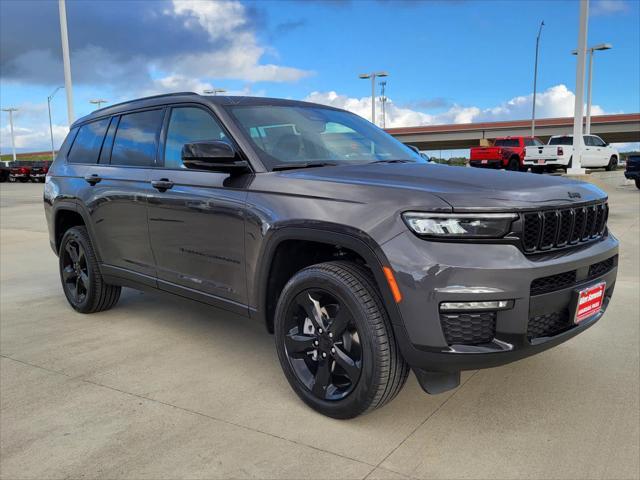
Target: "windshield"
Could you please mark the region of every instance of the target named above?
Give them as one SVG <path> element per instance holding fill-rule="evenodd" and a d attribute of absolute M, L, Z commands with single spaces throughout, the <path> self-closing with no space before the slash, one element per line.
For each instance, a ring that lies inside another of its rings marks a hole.
<path fill-rule="evenodd" d="M 549 145 L 572 145 L 573 143 L 573 138 L 569 136 L 563 136 L 561 137 L 554 137 L 550 138 L 549 143 Z"/>
<path fill-rule="evenodd" d="M 336 165 L 366 163 L 377 161 L 407 161 L 419 163 L 426 163 L 418 154 L 359 116 L 343 111 L 320 107 L 263 105 L 265 106 L 233 106 L 228 109 L 253 145 L 268 169 L 278 168 L 284 165 L 308 164 L 313 163 Z"/>
<path fill-rule="evenodd" d="M 519 147 L 519 140 L 517 139 L 496 139 L 494 143 L 494 146 L 499 147 Z"/>

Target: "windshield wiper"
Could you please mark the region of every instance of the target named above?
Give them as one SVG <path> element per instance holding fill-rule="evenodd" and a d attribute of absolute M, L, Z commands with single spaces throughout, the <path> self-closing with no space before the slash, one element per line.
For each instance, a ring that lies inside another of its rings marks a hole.
<path fill-rule="evenodd" d="M 369 162 L 369 164 L 386 163 L 417 163 L 411 160 L 401 159 L 385 159 L 383 160 L 378 160 L 371 162 Z"/>
<path fill-rule="evenodd" d="M 317 162 L 309 162 L 287 163 L 283 163 L 276 165 L 271 169 L 274 171 L 287 170 L 294 169 L 311 168 L 329 166 L 335 166 L 338 164 L 334 162 L 323 162 L 319 161 Z"/>

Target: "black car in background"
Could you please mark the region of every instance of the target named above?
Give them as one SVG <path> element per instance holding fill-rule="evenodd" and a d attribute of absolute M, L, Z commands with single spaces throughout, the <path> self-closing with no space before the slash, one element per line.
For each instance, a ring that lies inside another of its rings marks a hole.
<path fill-rule="evenodd" d="M 634 180 L 637 188 L 640 189 L 640 154 L 632 154 L 627 156 L 626 161 L 626 166 L 624 174 L 626 178 Z"/>
<path fill-rule="evenodd" d="M 0 182 L 4 182 L 9 181 L 11 164 L 13 162 L 7 161 L 0 161 Z"/>
<path fill-rule="evenodd" d="M 544 351 L 593 326 L 603 316 L 616 283 L 618 242 L 607 227 L 607 195 L 592 184 L 557 177 L 429 164 L 417 153 L 357 115 L 330 107 L 290 100 L 244 97 L 210 97 L 186 93 L 146 98 L 100 109 L 74 123 L 50 171 L 43 193 L 52 250 L 59 256 L 60 279 L 69 304 L 81 314 L 107 310 L 117 303 L 122 287 L 154 288 L 257 319 L 275 336 L 275 347 L 286 378 L 298 396 L 317 411 L 336 418 L 351 418 L 385 404 L 399 393 L 411 368 L 425 391 L 436 394 L 460 385 L 460 371 L 498 366 Z M 256 386 L 265 379 L 256 371 Z M 239 341 L 237 349 L 252 349 Z"/>
<path fill-rule="evenodd" d="M 48 172 L 52 161 L 38 161 L 32 163 L 30 174 L 30 180 L 33 182 L 37 182 L 44 183 L 46 175 Z"/>

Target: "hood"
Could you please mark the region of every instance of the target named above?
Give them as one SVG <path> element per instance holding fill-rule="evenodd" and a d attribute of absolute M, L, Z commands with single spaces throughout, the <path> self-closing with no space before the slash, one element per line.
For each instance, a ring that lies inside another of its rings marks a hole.
<path fill-rule="evenodd" d="M 429 164 L 370 164 L 334 167 L 326 167 L 280 172 L 280 174 L 292 178 L 366 186 L 402 189 L 406 190 L 409 197 L 413 193 L 428 193 L 436 196 L 450 205 L 455 211 L 520 210 L 533 209 L 566 205 L 573 205 L 606 198 L 606 194 L 596 186 L 588 183 L 556 176 L 498 170 L 481 169 Z"/>

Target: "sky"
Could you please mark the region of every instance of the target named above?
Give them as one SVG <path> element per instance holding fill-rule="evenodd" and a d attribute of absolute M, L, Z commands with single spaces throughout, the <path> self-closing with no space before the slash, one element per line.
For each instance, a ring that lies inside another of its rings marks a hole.
<path fill-rule="evenodd" d="M 113 103 L 147 95 L 179 91 L 201 92 L 209 87 L 224 88 L 228 93 L 308 100 L 345 108 L 369 119 L 371 107 L 371 82 L 357 78 L 359 73 L 387 70 L 387 127 L 530 118 L 531 110 L 535 40 L 540 20 L 545 22 L 541 37 L 536 108 L 538 117 L 573 116 L 576 57 L 569 53 L 576 47 L 579 9 L 578 0 L 430 0 L 361 0 L 305 1 L 177 0 L 111 1 L 67 0 L 67 8 L 75 114 L 78 118 L 96 108 L 88 101 L 99 97 Z M 47 96 L 64 83 L 57 0 L 0 0 L 0 106 L 19 108 L 13 117 L 18 151 L 37 151 L 50 149 Z M 611 43 L 614 49 L 595 53 L 592 114 L 640 112 L 640 0 L 591 0 L 588 44 Z M 57 149 L 68 130 L 65 91 L 60 89 L 52 101 L 54 142 Z M 5 154 L 11 151 L 7 113 L 2 113 L 0 124 L 0 150 Z M 639 145 L 619 145 L 624 150 Z"/>

